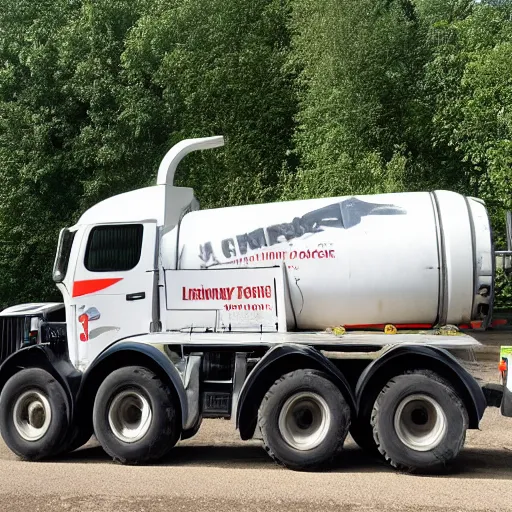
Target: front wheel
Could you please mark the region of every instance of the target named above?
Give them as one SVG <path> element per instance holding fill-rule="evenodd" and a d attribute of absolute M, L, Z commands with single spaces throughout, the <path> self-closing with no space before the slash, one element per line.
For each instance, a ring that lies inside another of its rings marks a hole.
<path fill-rule="evenodd" d="M 125 367 L 112 372 L 100 386 L 95 399 L 93 413 L 93 422 L 95 435 L 104 449 L 113 459 L 126 464 L 137 464 L 155 462 L 164 456 L 176 443 L 180 436 L 179 416 L 170 389 L 150 370 L 140 367 Z"/>
<path fill-rule="evenodd" d="M 468 425 L 468 416 L 462 401 L 450 384 L 435 373 L 428 371 L 418 371 L 413 373 L 397 376 L 390 380 L 381 392 L 374 405 L 372 416 L 372 423 L 374 438 L 380 452 L 390 464 L 396 468 L 412 472 L 434 471 L 442 469 L 457 457 L 463 446 Z"/>
<path fill-rule="evenodd" d="M 267 392 L 259 409 L 258 421 L 266 450 L 276 461 L 291 469 L 300 470 L 310 470 L 328 465 L 340 452 L 347 436 L 350 423 L 351 411 L 340 390 L 323 373 L 313 370 L 298 370 L 282 376 Z"/>
<path fill-rule="evenodd" d="M 3 389 L 0 398 L 0 430 L 3 438 L 8 447 L 21 458 L 27 460 L 39 460 L 57 455 L 61 448 L 62 439 L 65 438 L 68 427 L 68 402 L 64 389 L 51 374 L 41 368 L 29 368 L 20 371 L 9 379 Z"/>

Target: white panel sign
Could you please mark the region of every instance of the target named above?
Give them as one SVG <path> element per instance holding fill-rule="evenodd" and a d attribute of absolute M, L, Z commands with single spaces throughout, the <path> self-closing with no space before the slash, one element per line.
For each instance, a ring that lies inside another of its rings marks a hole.
<path fill-rule="evenodd" d="M 280 290 L 282 298 L 282 269 L 276 267 L 270 268 L 199 270 L 165 270 L 167 306 L 167 310 L 214 310 L 218 312 L 218 328 L 227 328 L 230 324 L 232 328 L 243 329 L 251 329 L 260 328 L 266 330 L 276 330 L 277 314 L 277 300 L 276 295 Z"/>

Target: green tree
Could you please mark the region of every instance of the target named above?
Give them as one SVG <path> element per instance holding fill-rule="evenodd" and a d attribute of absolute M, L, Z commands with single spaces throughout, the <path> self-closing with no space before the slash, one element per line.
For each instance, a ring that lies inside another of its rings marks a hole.
<path fill-rule="evenodd" d="M 204 208 L 291 198 L 446 188 L 483 197 L 491 209 L 496 234 L 502 233 L 503 209 L 511 209 L 512 119 L 512 9 L 510 1 L 434 0 L 253 0 L 166 0 L 0 0 L 0 297 L 0 304 L 59 298 L 50 276 L 59 228 L 74 223 L 84 209 L 109 196 L 153 183 L 159 162 L 169 148 L 182 138 L 223 134 L 227 143 L 223 150 L 190 155 L 180 167 L 176 182 L 194 187 Z"/>
<path fill-rule="evenodd" d="M 414 119 L 421 118 L 417 98 L 417 86 L 426 55 L 421 44 L 421 29 L 413 3 L 406 1 L 375 1 L 365 0 L 359 2 L 326 0 L 316 1 L 308 0 L 294 3 L 292 26 L 293 46 L 289 65 L 299 73 L 298 88 L 300 110 L 297 116 L 296 149 L 302 168 L 284 194 L 301 196 L 398 191 L 411 186 L 411 161 L 418 152 L 416 136 L 412 127 Z"/>
<path fill-rule="evenodd" d="M 235 0 L 228 2 L 221 0 L 196 0 L 192 2 L 157 1 L 152 12 L 143 17 L 128 38 L 123 56 L 124 75 L 130 86 L 124 91 L 122 116 L 142 138 L 154 130 L 164 134 L 165 147 L 161 147 L 159 155 L 174 142 L 186 137 L 223 134 L 227 142 L 223 151 L 199 153 L 188 158 L 178 176 L 178 182 L 193 186 L 204 206 L 221 206 L 275 200 L 280 168 L 290 144 L 296 101 L 293 92 L 293 77 L 283 70 L 289 44 L 287 25 L 288 9 L 286 2 L 275 0 Z"/>
<path fill-rule="evenodd" d="M 12 2 L 3 0 L 4 8 L 0 10 L 0 61 L 4 62 L 0 75 L 0 177 L 3 186 L 0 190 L 0 238 L 3 250 L 0 256 L 0 303 L 5 304 L 29 300 L 59 299 L 59 295 L 51 280 L 51 271 L 59 229 L 76 221 L 82 209 L 104 197 L 140 185 L 141 179 L 140 168 L 134 169 L 145 158 L 136 149 L 124 127 L 118 120 L 120 106 L 118 98 L 122 89 L 121 60 L 126 34 L 150 2 L 124 0 L 78 1 Z"/>
<path fill-rule="evenodd" d="M 7 304 L 52 295 L 47 279 L 42 279 L 43 273 L 50 274 L 53 255 L 48 240 L 55 240 L 57 223 L 68 216 L 68 210 L 76 204 L 73 196 L 78 192 L 68 180 L 68 168 L 65 162 L 66 145 L 75 130 L 69 120 L 75 111 L 63 93 L 56 70 L 58 55 L 57 34 L 77 8 L 73 2 L 55 0 L 35 3 L 28 0 L 16 1 L 2 0 L 0 10 L 0 158 L 0 247 L 0 304 Z"/>
<path fill-rule="evenodd" d="M 276 0 L 250 2 L 134 0 L 56 0 L 39 2 L 0 0 L 0 177 L 3 186 L 0 190 L 0 304 L 59 297 L 50 277 L 59 228 L 74 223 L 84 209 L 109 196 L 155 182 L 158 163 L 172 144 L 186 137 L 225 134 L 228 143 L 224 151 L 188 157 L 178 180 L 195 188 L 204 206 L 216 206 L 275 199 L 279 171 L 291 137 L 295 99 L 292 89 L 292 78 L 282 70 L 288 47 L 287 4 Z"/>
<path fill-rule="evenodd" d="M 512 2 L 491 2 L 496 5 L 483 4 L 474 6 L 470 14 L 463 18 L 454 20 L 439 27 L 439 33 L 443 34 L 444 44 L 439 45 L 429 66 L 429 76 L 435 92 L 436 110 L 434 121 L 436 142 L 449 145 L 460 162 L 459 175 L 461 191 L 467 192 L 485 199 L 492 213 L 495 230 L 499 236 L 503 231 L 504 210 L 512 207 Z"/>

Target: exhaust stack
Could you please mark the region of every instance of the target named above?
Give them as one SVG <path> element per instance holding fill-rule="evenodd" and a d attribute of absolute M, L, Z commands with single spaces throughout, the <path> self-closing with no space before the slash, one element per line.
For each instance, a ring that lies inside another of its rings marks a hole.
<path fill-rule="evenodd" d="M 224 145 L 224 136 L 214 136 L 212 137 L 189 139 L 181 141 L 172 147 L 167 153 L 163 159 L 159 167 L 157 181 L 157 185 L 173 186 L 174 176 L 178 165 L 186 155 L 194 151 L 217 148 Z"/>

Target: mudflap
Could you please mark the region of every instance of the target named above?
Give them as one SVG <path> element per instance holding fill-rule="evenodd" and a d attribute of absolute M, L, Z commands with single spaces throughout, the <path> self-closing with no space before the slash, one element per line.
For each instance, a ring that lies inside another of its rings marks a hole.
<path fill-rule="evenodd" d="M 502 399 L 501 410 L 501 414 L 504 416 L 508 417 L 512 417 L 512 391 L 508 388 L 504 388 L 503 401 Z"/>
<path fill-rule="evenodd" d="M 482 386 L 482 388 L 487 403 L 487 407 L 491 407 L 500 408 L 503 402 L 504 387 L 502 384 L 488 383 Z"/>

